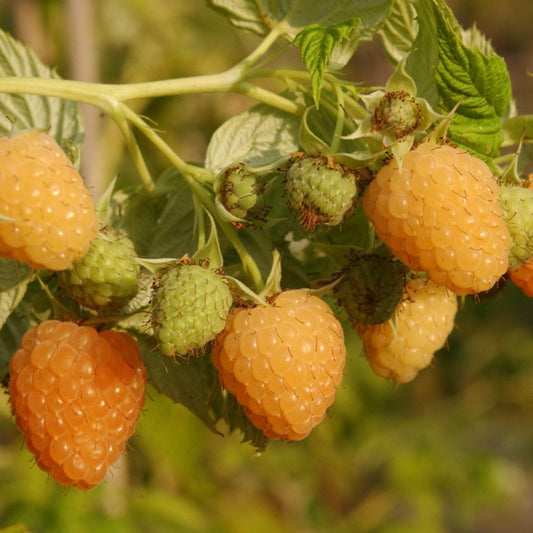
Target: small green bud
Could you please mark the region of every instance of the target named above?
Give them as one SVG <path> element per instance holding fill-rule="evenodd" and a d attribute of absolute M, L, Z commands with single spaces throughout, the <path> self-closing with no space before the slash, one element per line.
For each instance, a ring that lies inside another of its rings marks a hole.
<path fill-rule="evenodd" d="M 385 93 L 375 109 L 371 120 L 372 130 L 391 134 L 394 138 L 399 139 L 415 131 L 422 121 L 422 111 L 419 105 L 416 103 L 415 98 L 405 91 L 394 91 Z"/>

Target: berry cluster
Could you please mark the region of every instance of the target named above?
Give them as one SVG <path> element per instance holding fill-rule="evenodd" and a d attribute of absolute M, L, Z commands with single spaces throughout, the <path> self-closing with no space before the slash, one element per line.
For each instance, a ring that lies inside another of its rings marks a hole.
<path fill-rule="evenodd" d="M 533 297 L 533 189 L 499 185 L 486 164 L 456 146 L 423 142 L 399 159 L 388 160 L 371 180 L 362 180 L 363 170 L 351 170 L 320 154 L 294 154 L 289 160 L 283 185 L 287 203 L 305 231 L 320 233 L 344 222 L 359 205 L 378 239 L 367 250 L 353 248 L 328 286 L 338 301 L 338 315 L 344 314 L 361 339 L 364 354 L 376 375 L 400 383 L 409 382 L 434 359 L 453 329 L 460 295 L 476 295 L 495 286 L 505 273 L 529 295 Z M 0 140 L 0 155 L 6 168 L 1 170 L 0 255 L 28 263 L 32 268 L 58 270 L 59 289 L 80 307 L 79 323 L 48 319 L 26 333 L 10 362 L 8 387 L 16 422 L 39 466 L 60 483 L 87 489 L 100 484 L 133 433 L 144 402 L 144 387 L 148 377 L 137 343 L 129 334 L 110 329 L 100 331 L 83 324 L 85 312 L 97 321 L 103 312 L 108 320 L 116 320 L 138 293 L 141 269 L 132 240 L 110 226 L 99 229 L 92 201 L 79 176 L 57 144 L 46 134 L 31 132 Z M 141 310 L 150 316 L 142 332 L 151 334 L 159 354 L 173 358 L 209 357 L 225 390 L 234 396 L 253 425 L 271 439 L 302 440 L 324 419 L 342 381 L 346 352 L 342 326 L 333 309 L 310 289 L 282 290 L 276 282 L 264 294 L 251 296 L 240 281 L 226 275 L 221 268 L 211 268 L 207 259 L 193 260 L 187 255 L 154 268 L 149 302 Z M 265 188 L 262 178 L 242 164 L 221 173 L 214 187 L 217 209 L 239 230 L 267 212 L 257 204 Z"/>
<path fill-rule="evenodd" d="M 423 142 L 407 153 L 400 162 L 394 159 L 384 165 L 367 187 L 362 198 L 362 207 L 378 238 L 416 277 L 405 284 L 400 302 L 392 313 L 385 304 L 395 298 L 393 289 L 400 285 L 378 268 L 376 257 L 371 258 L 376 279 L 368 276 L 368 256 L 345 268 L 335 289 L 341 306 L 345 309 L 362 340 L 364 353 L 375 374 L 400 383 L 412 380 L 420 370 L 430 363 L 435 352 L 442 348 L 452 329 L 457 307 L 457 295 L 477 294 L 496 286 L 508 269 L 511 279 L 528 294 L 533 293 L 530 271 L 533 236 L 532 192 L 526 188 L 500 186 L 487 165 L 467 152 L 454 146 Z M 354 295 L 353 286 L 364 288 Z M 387 283 L 387 290 L 379 291 Z"/>
<path fill-rule="evenodd" d="M 60 484 L 88 489 L 98 485 L 104 478 L 109 468 L 124 450 L 144 403 L 144 391 L 147 375 L 137 342 L 126 333 L 112 330 L 100 331 L 74 322 L 49 319 L 27 331 L 22 338 L 20 347 L 10 359 L 8 389 L 16 423 L 24 435 L 27 448 L 34 454 L 37 464 Z M 0 217 L 0 256 L 26 263 L 34 269 L 58 271 L 58 278 L 66 293 L 81 305 L 101 311 L 120 307 L 136 294 L 139 270 L 132 242 L 109 227 L 98 232 L 98 221 L 92 197 L 67 156 L 52 137 L 41 131 L 27 131 L 0 138 Z"/>

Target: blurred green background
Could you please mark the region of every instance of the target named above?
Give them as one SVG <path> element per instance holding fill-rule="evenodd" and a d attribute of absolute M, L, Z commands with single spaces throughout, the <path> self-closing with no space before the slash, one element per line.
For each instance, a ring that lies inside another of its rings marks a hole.
<path fill-rule="evenodd" d="M 7 395 L 0 395 L 0 528 L 23 522 L 29 531 L 67 533 L 260 532 L 306 533 L 327 532 L 431 533 L 435 532 L 496 533 L 533 531 L 533 302 L 511 285 L 477 302 L 468 300 L 458 315 L 448 348 L 439 353 L 432 367 L 422 372 L 413 383 L 397 387 L 371 374 L 354 333 L 347 331 L 349 353 L 345 379 L 329 417 L 304 441 L 292 444 L 272 442 L 260 457 L 236 435 L 225 438 L 212 434 L 186 410 L 150 389 L 137 434 L 106 484 L 88 492 L 60 488 L 35 466 L 10 415 Z M 115 83 L 194 75 L 222 71 L 243 57 L 258 40 L 253 36 L 237 32 L 202 2 L 170 0 L 0 0 L 0 26 L 33 48 L 43 60 L 65 77 Z M 505 4 L 455 0 L 449 3 L 465 27 L 475 22 L 509 64 L 519 111 L 533 113 L 532 69 L 533 45 L 531 0 L 508 0 Z M 186 159 L 202 162 L 208 138 L 220 123 L 251 104 L 238 95 L 200 95 L 135 102 L 134 106 L 157 122 L 171 145 Z M 87 109 L 88 140 L 84 149 L 83 173 L 97 195 L 116 173 L 126 180 L 137 178 L 113 123 Z M 378 41 L 363 46 L 350 66 L 350 78 L 368 83 L 383 83 L 391 72 Z M 155 174 L 164 167 L 164 160 L 148 158 Z M 290 51 L 288 61 L 299 62 L 297 55 Z"/>

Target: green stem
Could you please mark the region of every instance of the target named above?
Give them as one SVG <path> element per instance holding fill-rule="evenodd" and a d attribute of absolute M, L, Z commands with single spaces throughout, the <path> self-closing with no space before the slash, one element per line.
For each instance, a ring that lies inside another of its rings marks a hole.
<path fill-rule="evenodd" d="M 214 180 L 213 171 L 186 163 L 160 136 L 155 130 L 151 127 L 138 115 L 127 107 L 126 114 L 128 120 L 144 134 L 181 174 L 194 177 L 194 179 L 204 183 L 210 183 Z"/>
<path fill-rule="evenodd" d="M 259 87 L 248 82 L 241 82 L 233 86 L 234 91 L 247 96 L 258 101 L 269 105 L 273 107 L 294 115 L 302 115 L 305 110 L 305 106 L 304 106 L 263 88 Z"/>
<path fill-rule="evenodd" d="M 275 42 L 283 32 L 282 25 L 280 24 L 274 26 L 257 47 L 245 58 L 236 65 L 236 69 L 240 70 L 241 74 L 249 70 L 252 65 L 258 62 L 261 58 Z"/>
<path fill-rule="evenodd" d="M 107 112 L 112 112 L 117 103 L 136 99 L 197 93 L 222 92 L 246 92 L 238 85 L 245 77 L 246 72 L 259 60 L 279 37 L 280 33 L 276 27 L 261 41 L 257 48 L 241 61 L 231 68 L 220 73 L 213 74 L 136 83 L 116 84 L 107 84 L 68 80 L 59 78 L 19 77 L 5 77 L 0 79 L 0 92 L 16 94 L 35 94 L 56 97 L 86 103 L 97 107 Z"/>
<path fill-rule="evenodd" d="M 112 114 L 116 108 L 118 103 L 113 91 L 113 87 L 120 87 L 118 86 L 89 82 L 84 82 L 54 78 L 26 77 L 4 77 L 0 79 L 0 93 L 15 94 L 30 94 L 60 98 L 88 104 L 99 108 L 108 113 Z"/>
<path fill-rule="evenodd" d="M 130 109 L 126 107 L 122 113 L 118 113 L 115 115 L 110 115 L 120 130 L 123 136 L 133 161 L 138 171 L 143 184 L 148 191 L 153 191 L 155 186 L 152 178 L 141 151 L 133 132 L 129 126 L 126 116 L 129 114 Z"/>
<path fill-rule="evenodd" d="M 337 114 L 335 128 L 332 140 L 330 145 L 332 153 L 338 152 L 342 135 L 344 129 L 345 123 L 344 100 L 344 95 L 340 87 L 337 85 L 333 87 L 335 87 L 335 91 L 337 99 Z"/>
<path fill-rule="evenodd" d="M 231 224 L 220 217 L 214 201 L 202 183 L 211 182 L 214 178 L 212 171 L 185 163 L 163 140 L 153 129 L 146 125 L 142 119 L 131 111 L 131 121 L 147 137 L 182 175 L 190 187 L 195 197 L 211 214 L 219 226 L 225 234 L 239 256 L 244 270 L 253 282 L 255 290 L 259 291 L 263 286 L 263 281 L 259 268 L 242 243 Z"/>
<path fill-rule="evenodd" d="M 51 78 L 4 77 L 0 79 L 0 93 L 17 94 L 32 94 L 60 98 L 88 104 L 99 108 L 107 114 L 113 115 L 120 103 L 135 99 L 192 94 L 222 92 L 236 92 L 285 111 L 296 114 L 301 113 L 301 108 L 293 102 L 273 92 L 254 86 L 248 82 L 241 81 L 241 75 L 239 71 L 231 69 L 222 73 L 210 75 L 121 85 L 93 83 Z"/>
<path fill-rule="evenodd" d="M 244 272 L 248 275 L 254 286 L 254 289 L 259 292 L 262 288 L 264 284 L 260 271 L 256 263 L 242 243 L 232 225 L 228 222 L 220 217 L 214 201 L 202 184 L 185 174 L 183 178 L 187 181 L 195 196 L 200 202 L 211 214 L 220 228 L 225 234 L 239 256 Z"/>

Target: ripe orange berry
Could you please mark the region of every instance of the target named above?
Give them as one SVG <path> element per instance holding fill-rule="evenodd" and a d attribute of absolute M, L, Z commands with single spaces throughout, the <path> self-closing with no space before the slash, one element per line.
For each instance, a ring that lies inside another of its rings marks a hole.
<path fill-rule="evenodd" d="M 498 200 L 498 185 L 489 168 L 483 161 L 458 148 L 426 142 L 405 155 L 400 173 L 397 161 L 393 160 L 380 170 L 365 192 L 362 205 L 378 236 L 402 262 L 414 271 L 426 271 L 433 282 L 446 286 L 458 295 L 471 294 L 489 290 L 508 269 L 509 233 Z"/>
<path fill-rule="evenodd" d="M 9 368 L 9 392 L 17 426 L 23 432 L 27 448 L 35 455 L 37 464 L 60 484 L 88 489 L 98 485 L 104 478 L 108 469 L 123 451 L 128 438 L 132 435 L 145 398 L 144 391 L 147 375 L 137 343 L 126 333 L 111 331 L 98 332 L 92 327 L 54 320 L 49 320 L 30 330 L 23 336 L 20 347 L 11 358 Z"/>
<path fill-rule="evenodd" d="M 362 340 L 364 353 L 372 369 L 377 375 L 399 383 L 409 382 L 424 368 L 430 364 L 436 351 L 443 347 L 447 338 L 452 331 L 457 307 L 457 296 L 445 287 L 437 285 L 429 280 L 416 279 L 407 283 L 404 292 L 404 298 L 398 307 L 393 317 L 386 322 L 376 325 L 359 324 L 356 328 Z"/>
<path fill-rule="evenodd" d="M 507 271 L 512 282 L 516 285 L 521 288 L 524 293 L 529 297 L 533 297 L 533 258 L 516 269 Z"/>
<path fill-rule="evenodd" d="M 220 375 L 222 385 L 235 396 L 254 425 L 263 431 L 267 437 L 275 439 L 302 440 L 325 417 L 326 411 L 333 402 L 342 379 L 345 356 L 344 335 L 340 324 L 329 307 L 324 301 L 304 290 L 288 290 L 277 295 L 271 305 L 251 308 L 237 308 L 230 312 L 225 329 L 217 336 L 212 351 L 212 359 Z"/>
<path fill-rule="evenodd" d="M 42 132 L 32 131 L 17 134 L 11 138 L 5 137 L 0 138 L 0 215 L 13 220 L 0 222 L 0 257 L 14 259 L 28 264 L 35 269 L 63 270 L 69 267 L 75 259 L 82 257 L 87 251 L 91 241 L 97 233 L 98 227 L 92 196 L 86 188 L 80 175 L 74 168 L 66 155 L 52 137 Z"/>

